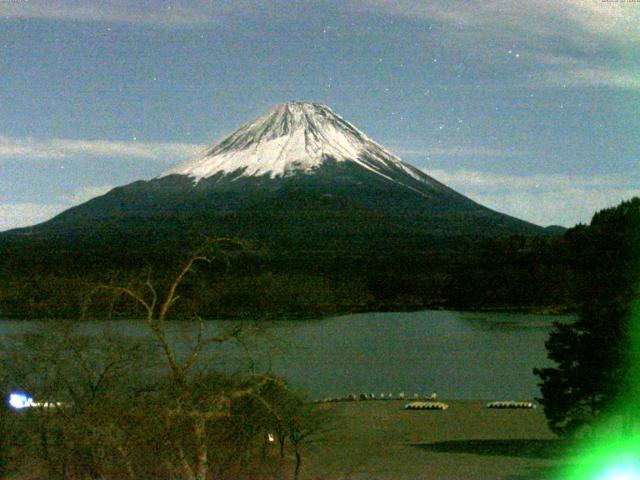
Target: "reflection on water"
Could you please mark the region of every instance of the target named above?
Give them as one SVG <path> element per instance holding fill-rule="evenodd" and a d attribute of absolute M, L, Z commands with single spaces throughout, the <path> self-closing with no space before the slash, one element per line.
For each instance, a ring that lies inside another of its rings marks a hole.
<path fill-rule="evenodd" d="M 548 365 L 544 344 L 554 321 L 572 321 L 570 316 L 546 316 L 511 313 L 469 313 L 445 311 L 424 311 L 400 313 L 365 313 L 307 321 L 279 321 L 266 324 L 257 338 L 250 338 L 246 350 L 229 344 L 220 350 L 214 366 L 229 369 L 236 368 L 239 361 L 263 371 L 270 370 L 285 377 L 312 397 L 342 396 L 352 393 L 404 392 L 408 394 L 437 392 L 442 399 L 532 399 L 538 395 L 537 380 L 532 373 L 532 368 Z M 48 328 L 47 323 L 0 321 L 0 334 L 16 333 L 30 329 Z M 115 324 L 119 332 L 132 336 L 143 336 L 147 333 L 143 322 L 121 321 Z M 171 338 L 180 342 L 184 352 L 192 339 L 179 323 L 171 324 Z M 114 328 L 114 322 L 87 323 L 86 330 L 97 333 L 106 328 Z M 211 321 L 206 324 L 209 333 L 220 332 L 229 326 L 229 322 Z"/>

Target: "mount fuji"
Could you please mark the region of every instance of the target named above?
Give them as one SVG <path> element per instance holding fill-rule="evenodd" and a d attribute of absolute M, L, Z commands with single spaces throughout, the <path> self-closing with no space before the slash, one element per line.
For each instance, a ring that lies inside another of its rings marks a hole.
<path fill-rule="evenodd" d="M 118 188 L 64 212 L 42 224 L 9 232 L 1 236 L 48 240 L 56 238 L 67 243 L 79 240 L 97 250 L 108 249 L 112 252 L 143 250 L 150 245 L 169 251 L 176 247 L 187 245 L 194 235 L 229 236 L 253 239 L 271 251 L 296 256 L 302 253 L 323 256 L 323 252 L 366 255 L 369 251 L 406 252 L 415 249 L 426 239 L 495 237 L 514 234 L 535 235 L 545 233 L 543 228 L 484 207 L 401 160 L 324 105 L 315 103 L 289 102 L 248 123 L 192 160 L 147 181 L 138 181 Z"/>

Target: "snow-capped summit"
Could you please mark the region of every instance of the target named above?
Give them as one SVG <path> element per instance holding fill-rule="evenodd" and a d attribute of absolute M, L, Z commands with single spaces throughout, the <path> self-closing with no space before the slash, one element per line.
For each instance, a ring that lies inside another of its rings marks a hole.
<path fill-rule="evenodd" d="M 225 139 L 206 150 L 203 154 L 183 165 L 163 173 L 161 177 L 172 175 L 186 175 L 198 181 L 215 175 L 230 176 L 234 179 L 251 176 L 286 177 L 299 173 L 311 174 L 326 161 L 353 162 L 370 171 L 394 181 L 393 171 L 401 171 L 417 180 L 424 181 L 427 176 L 403 162 L 323 104 L 294 101 L 279 105 L 267 114 L 246 124 Z"/>

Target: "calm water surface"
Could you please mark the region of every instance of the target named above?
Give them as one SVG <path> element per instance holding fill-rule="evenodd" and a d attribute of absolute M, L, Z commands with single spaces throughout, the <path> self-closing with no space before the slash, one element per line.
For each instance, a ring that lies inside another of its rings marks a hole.
<path fill-rule="evenodd" d="M 253 359 L 260 370 L 269 369 L 285 377 L 312 397 L 343 396 L 352 393 L 404 392 L 408 395 L 436 392 L 444 399 L 531 399 L 539 395 L 536 378 L 532 373 L 532 368 L 549 365 L 544 346 L 553 321 L 573 321 L 571 316 L 548 316 L 508 313 L 468 313 L 448 311 L 424 311 L 401 313 L 365 313 L 314 320 L 273 322 L 264 328 L 266 335 L 261 336 L 259 349 L 254 345 L 248 349 L 252 352 L 260 351 Z M 145 335 L 143 323 L 134 321 L 89 323 L 86 328 L 98 334 L 103 328 L 111 328 L 131 336 Z M 0 321 L 0 335 L 34 329 L 51 328 L 48 323 Z M 173 338 L 178 341 L 189 342 L 178 324 L 172 324 Z M 219 331 L 229 326 L 228 322 L 209 321 L 206 328 L 212 331 Z M 227 358 L 231 352 L 239 358 L 240 348 L 225 351 Z"/>

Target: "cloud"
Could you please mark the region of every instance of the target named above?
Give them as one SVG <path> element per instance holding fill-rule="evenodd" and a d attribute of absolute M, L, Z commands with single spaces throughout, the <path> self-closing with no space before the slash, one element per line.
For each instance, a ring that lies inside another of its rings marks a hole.
<path fill-rule="evenodd" d="M 427 157 L 434 156 L 459 156 L 482 157 L 509 157 L 526 155 L 530 152 L 515 150 L 505 150 L 483 147 L 462 147 L 438 147 L 411 149 L 405 148 L 394 148 L 393 151 L 400 156 L 423 156 Z"/>
<path fill-rule="evenodd" d="M 633 90 L 640 90 L 640 69 L 636 71 L 600 66 L 589 67 L 585 66 L 571 69 L 567 69 L 562 71 L 548 71 L 544 73 L 540 79 L 531 81 L 529 86 L 547 86 L 551 87 L 578 86 L 601 86 Z"/>
<path fill-rule="evenodd" d="M 580 41 L 593 36 L 627 42 L 633 42 L 640 39 L 637 23 L 640 16 L 638 5 L 631 2 L 608 2 L 600 0 L 569 0 L 557 1 L 541 0 L 515 1 L 493 0 L 369 0 L 364 2 L 358 1 L 349 2 L 352 9 L 359 10 L 374 10 L 415 19 L 428 19 L 451 24 L 461 29 L 478 28 L 493 28 L 497 26 L 512 28 L 538 35 L 559 35 L 564 33 L 575 35 Z M 557 29 L 560 24 L 565 29 Z"/>
<path fill-rule="evenodd" d="M 69 205 L 55 204 L 19 203 L 8 203 L 4 204 L 0 204 L 0 231 L 3 231 L 15 228 L 24 227 L 40 223 L 56 215 L 69 207 Z"/>
<path fill-rule="evenodd" d="M 498 25 L 504 29 L 513 27 L 525 32 L 546 35 L 558 35 L 558 26 L 569 27 L 577 41 L 583 41 L 594 35 L 620 41 L 634 41 L 640 38 L 637 26 L 640 15 L 637 3 L 596 0 L 565 0 L 561 1 L 539 0 L 516 1 L 494 0 L 361 0 L 340 1 L 336 0 L 291 2 L 286 0 L 273 0 L 266 2 L 259 0 L 175 0 L 168 2 L 157 0 L 147 0 L 142 2 L 127 0 L 58 0 L 54 2 L 47 0 L 9 0 L 0 2 L 0 17 L 29 19 L 36 18 L 92 22 L 109 22 L 173 27 L 205 25 L 225 20 L 232 16 L 260 15 L 267 17 L 287 15 L 293 11 L 304 14 L 310 7 L 317 6 L 324 10 L 373 11 L 415 19 L 428 19 L 450 24 L 458 28 L 476 28 L 491 29 Z"/>
<path fill-rule="evenodd" d="M 30 202 L 8 203 L 0 204 L 0 231 L 16 228 L 34 225 L 45 221 L 73 206 L 80 204 L 98 196 L 103 195 L 114 187 L 110 185 L 102 185 L 98 186 L 84 186 L 68 194 L 55 199 L 52 203 L 45 204 L 41 203 Z"/>
<path fill-rule="evenodd" d="M 536 7 L 549 7 L 579 25 L 586 31 L 602 36 L 606 36 L 628 45 L 630 43 L 640 41 L 640 32 L 637 27 L 640 19 L 640 11 L 638 3 L 630 1 L 626 2 L 599 0 L 569 0 L 565 2 L 550 2 L 546 0 L 536 0 Z"/>
<path fill-rule="evenodd" d="M 640 196 L 640 171 L 617 175 L 580 176 L 556 174 L 522 175 L 509 175 L 467 170 L 423 169 L 426 173 L 476 201 L 488 207 L 540 225 L 560 224 L 566 226 L 589 222 L 593 214 L 598 210 L 615 205 L 634 196 Z"/>
<path fill-rule="evenodd" d="M 205 15 L 198 15 L 197 9 L 176 5 L 172 1 L 170 5 L 161 5 L 156 2 L 131 2 L 121 1 L 97 2 L 78 2 L 63 0 L 54 2 L 46 1 L 28 1 L 15 0 L 0 3 L 0 17 L 11 18 L 68 20 L 77 21 L 95 21 L 166 26 L 181 26 L 203 24 L 212 19 Z"/>
<path fill-rule="evenodd" d="M 150 26 L 165 28 L 190 28 L 222 23 L 230 18 L 256 14 L 267 15 L 281 14 L 286 15 L 291 6 L 287 9 L 287 2 L 283 0 L 272 0 L 268 5 L 258 0 L 173 0 L 169 2 L 158 0 L 135 1 L 127 0 L 58 0 L 54 2 L 49 0 L 0 0 L 0 19 L 45 19 L 63 21 L 100 22 Z"/>
<path fill-rule="evenodd" d="M 72 157 L 100 157 L 123 158 L 138 158 L 156 160 L 163 160 L 174 164 L 176 160 L 189 158 L 206 148 L 206 145 L 185 143 L 121 141 L 53 139 L 37 139 L 29 137 L 14 137 L 0 136 L 0 158 L 33 160 L 48 159 L 60 159 Z"/>
<path fill-rule="evenodd" d="M 636 186 L 640 183 L 638 179 L 640 172 L 635 175 L 598 175 L 594 176 L 555 174 L 514 175 L 493 173 L 462 169 L 452 171 L 440 169 L 425 169 L 431 175 L 436 176 L 448 184 L 454 184 L 475 188 L 503 188 L 508 189 L 517 188 L 522 189 L 526 188 L 547 191 L 573 187 L 586 188 L 609 188 L 613 186 L 625 186 L 629 187 Z"/>
<path fill-rule="evenodd" d="M 471 198 L 480 203 L 493 209 L 542 226 L 553 225 L 573 226 L 579 223 L 589 223 L 594 213 L 604 208 L 615 206 L 624 200 L 628 200 L 635 196 L 640 196 L 640 189 L 616 188 L 609 190 L 570 188 L 565 190 L 557 191 L 534 192 L 528 191 L 521 192 L 487 193 L 470 195 Z"/>
<path fill-rule="evenodd" d="M 316 5 L 323 11 L 374 12 L 407 17 L 411 19 L 424 19 L 447 23 L 460 29 L 475 29 L 494 30 L 498 25 L 502 35 L 507 30 L 550 36 L 565 34 L 573 37 L 576 43 L 588 42 L 595 37 L 627 44 L 640 40 L 640 33 L 637 28 L 640 17 L 640 5 L 631 1 L 581 0 L 531 0 L 523 1 L 509 0 L 347 0 L 300 1 L 274 0 L 267 2 L 260 0 L 176 0 L 169 2 L 158 0 L 135 1 L 127 0 L 56 0 L 6 0 L 0 2 L 0 18 L 47 19 L 92 22 L 108 22 L 173 27 L 206 25 L 223 21 L 233 17 L 252 15 L 267 17 L 287 16 L 292 13 L 303 14 Z"/>
<path fill-rule="evenodd" d="M 546 87 L 560 87 L 601 86 L 624 89 L 636 90 L 640 89 L 640 68 L 633 62 L 604 63 L 600 60 L 593 60 L 589 61 L 568 55 L 544 52 L 532 54 L 532 59 L 542 66 L 542 70 L 529 76 L 526 86 L 533 88 Z"/>
<path fill-rule="evenodd" d="M 491 62 L 499 48 L 514 49 L 529 70 L 529 78 L 523 85 L 531 88 L 569 86 L 605 86 L 613 88 L 640 90 L 640 71 L 635 60 L 640 44 L 640 3 L 634 1 L 572 0 L 555 1 L 543 0 L 511 1 L 497 0 L 400 0 L 391 2 L 383 0 L 350 3 L 352 9 L 373 11 L 402 16 L 414 20 L 423 20 L 446 24 L 444 34 L 453 36 L 457 44 L 464 46 L 474 45 L 471 51 L 481 54 L 485 62 Z"/>

